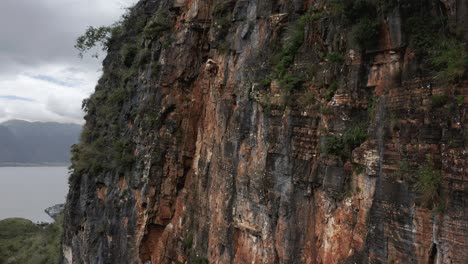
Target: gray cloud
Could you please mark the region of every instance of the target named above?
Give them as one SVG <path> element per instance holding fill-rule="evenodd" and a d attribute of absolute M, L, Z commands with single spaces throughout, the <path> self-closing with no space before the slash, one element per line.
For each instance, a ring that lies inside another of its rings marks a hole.
<path fill-rule="evenodd" d="M 0 100 L 4 100 L 19 101 L 33 102 L 34 100 L 30 98 L 24 97 L 13 95 L 0 95 Z"/>
<path fill-rule="evenodd" d="M 59 85 L 64 86 L 70 87 L 74 85 L 71 83 L 69 83 L 63 80 L 60 80 L 52 76 L 47 75 L 43 74 L 39 74 L 39 75 L 32 76 L 32 78 L 48 82 Z"/>
<path fill-rule="evenodd" d="M 83 115 L 81 108 L 81 105 L 76 104 L 72 104 L 66 103 L 70 100 L 64 100 L 64 97 L 50 96 L 47 101 L 47 110 L 51 111 L 51 112 L 63 117 L 69 117 L 73 118 L 78 119 Z"/>
<path fill-rule="evenodd" d="M 66 121 L 73 120 L 80 122 L 82 114 L 80 110 L 82 99 L 90 94 L 99 75 L 101 61 L 88 57 L 81 60 L 78 56 L 78 51 L 74 49 L 76 38 L 84 32 L 88 26 L 110 25 L 120 19 L 121 15 L 125 12 L 125 8 L 133 4 L 138 0 L 0 0 L 0 95 L 4 95 L 2 99 L 9 102 L 0 104 L 0 120 L 7 118 L 22 118 L 30 120 Z M 33 100 L 38 103 L 27 109 L 21 109 L 20 103 L 26 103 L 20 98 Z"/>
<path fill-rule="evenodd" d="M 2 39 L 0 43 L 0 72 L 6 71 L 14 66 L 13 70 L 17 70 L 24 66 L 32 66 L 43 63 L 59 63 L 68 62 L 79 63 L 77 53 L 73 48 L 75 40 L 89 25 L 108 25 L 118 20 L 125 6 L 129 6 L 132 1 L 128 0 L 47 0 L 1 0 L 0 5 L 0 35 Z M 94 60 L 87 60 L 83 63 L 94 64 Z"/>

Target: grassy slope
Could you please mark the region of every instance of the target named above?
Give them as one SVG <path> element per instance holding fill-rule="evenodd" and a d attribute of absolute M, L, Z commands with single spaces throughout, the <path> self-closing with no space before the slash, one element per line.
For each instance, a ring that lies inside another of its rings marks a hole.
<path fill-rule="evenodd" d="M 17 218 L 8 219 L 0 221 L 0 264 L 13 263 L 31 264 L 42 263 L 58 263 L 60 244 L 59 246 L 62 230 L 61 223 L 63 222 L 61 216 L 57 222 L 44 227 L 40 227 L 28 220 Z"/>

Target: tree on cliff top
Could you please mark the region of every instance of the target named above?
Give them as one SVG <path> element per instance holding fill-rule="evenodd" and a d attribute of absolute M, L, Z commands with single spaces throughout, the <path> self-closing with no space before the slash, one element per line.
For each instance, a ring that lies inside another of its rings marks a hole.
<path fill-rule="evenodd" d="M 108 46 L 108 41 L 110 37 L 112 31 L 112 27 L 105 26 L 97 27 L 90 26 L 83 35 L 77 38 L 76 43 L 74 47 L 80 52 L 78 56 L 83 57 L 83 53 L 87 52 L 95 47 L 101 47 L 103 51 L 106 51 Z M 93 57 L 98 58 L 98 54 L 97 52 L 91 56 Z"/>

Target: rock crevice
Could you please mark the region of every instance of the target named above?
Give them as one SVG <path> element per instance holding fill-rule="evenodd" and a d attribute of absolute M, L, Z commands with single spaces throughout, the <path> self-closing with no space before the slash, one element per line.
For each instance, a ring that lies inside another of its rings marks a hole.
<path fill-rule="evenodd" d="M 111 38 L 102 78 L 85 106 L 87 122 L 79 145 L 75 148 L 65 215 L 62 263 L 418 263 L 467 263 L 468 234 L 466 174 L 466 109 L 468 86 L 464 75 L 432 67 L 429 50 L 418 45 L 426 39 L 410 25 L 420 22 L 418 7 L 434 19 L 466 21 L 464 1 L 372 1 L 341 1 L 334 1 L 176 0 L 142 0 L 132 9 Z M 439 33 L 453 43 L 465 43 L 466 27 L 454 38 L 443 25 Z"/>

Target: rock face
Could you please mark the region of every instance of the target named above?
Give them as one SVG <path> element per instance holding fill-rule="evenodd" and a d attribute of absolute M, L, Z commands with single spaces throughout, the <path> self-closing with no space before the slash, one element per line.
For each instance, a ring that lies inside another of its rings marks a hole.
<path fill-rule="evenodd" d="M 63 212 L 65 204 L 57 204 L 55 205 L 45 209 L 46 214 L 50 216 L 52 219 L 57 220 L 57 217 Z"/>
<path fill-rule="evenodd" d="M 468 83 L 463 81 L 464 71 L 448 72 L 450 62 L 434 67 L 430 47 L 437 42 L 435 36 L 458 43 L 467 35 L 465 23 L 456 37 L 452 37 L 447 25 L 428 25 L 425 16 L 432 22 L 442 18 L 467 22 L 466 1 L 369 1 L 318 1 L 234 0 L 219 1 L 185 0 L 141 0 L 110 38 L 108 56 L 104 62 L 104 73 L 93 96 L 85 103 L 86 123 L 81 142 L 74 150 L 73 169 L 65 212 L 62 262 L 70 263 L 468 263 L 468 208 L 466 152 Z M 453 59 L 466 57 L 465 44 L 453 44 L 446 51 L 460 47 Z"/>

